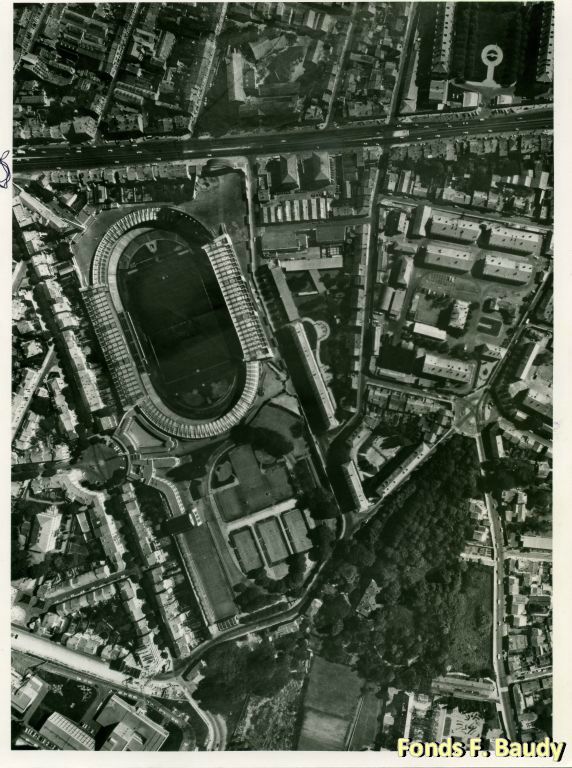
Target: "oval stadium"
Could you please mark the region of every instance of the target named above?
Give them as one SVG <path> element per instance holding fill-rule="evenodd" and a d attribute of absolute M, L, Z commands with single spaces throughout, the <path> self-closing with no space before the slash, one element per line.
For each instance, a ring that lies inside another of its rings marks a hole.
<path fill-rule="evenodd" d="M 83 291 L 86 306 L 109 368 L 116 391 L 123 407 L 132 407 L 161 432 L 183 439 L 196 439 L 222 434 L 243 419 L 256 398 L 260 375 L 260 361 L 271 356 L 255 305 L 242 272 L 230 237 L 225 234 L 215 238 L 196 218 L 169 206 L 134 210 L 113 224 L 98 244 L 91 267 L 91 285 Z"/>

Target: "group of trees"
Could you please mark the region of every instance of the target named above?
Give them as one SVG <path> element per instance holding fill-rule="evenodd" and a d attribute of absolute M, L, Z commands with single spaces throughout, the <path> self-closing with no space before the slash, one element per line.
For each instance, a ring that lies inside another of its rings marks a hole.
<path fill-rule="evenodd" d="M 324 635 L 322 652 L 333 661 L 346 662 L 357 656 L 357 668 L 365 678 L 381 684 L 392 682 L 404 686 L 428 684 L 431 678 L 445 670 L 450 646 L 449 632 L 459 593 L 463 590 L 462 567 L 459 556 L 471 528 L 466 501 L 476 493 L 479 467 L 473 442 L 463 436 L 455 436 L 438 450 L 429 462 L 422 466 L 397 494 L 390 497 L 381 514 L 374 518 L 349 541 L 342 541 L 336 548 L 328 566 L 329 588 L 315 620 L 317 629 Z M 355 613 L 355 608 L 371 578 L 376 580 L 380 590 L 376 599 L 380 607 L 365 618 Z"/>
<path fill-rule="evenodd" d="M 159 491 L 143 483 L 136 483 L 134 487 L 137 500 L 141 510 L 143 517 L 155 523 L 163 523 L 169 518 L 167 502 Z M 124 513 L 122 507 L 122 515 Z"/>
<path fill-rule="evenodd" d="M 407 418 L 402 420 L 397 423 L 392 423 L 386 421 L 376 429 L 376 433 L 386 438 L 384 441 L 384 448 L 415 445 L 421 441 L 424 427 L 424 418 L 414 414 L 408 414 Z"/>
<path fill-rule="evenodd" d="M 530 30 L 530 15 L 529 10 L 518 6 L 490 9 L 483 8 L 481 3 L 461 3 L 455 9 L 454 33 L 451 63 L 451 76 L 462 82 L 466 80 L 484 80 L 484 66 L 481 60 L 481 51 L 486 43 L 498 41 L 503 52 L 503 60 L 495 70 L 495 80 L 504 86 L 509 86 L 522 79 L 527 63 L 527 52 Z M 480 33 L 481 25 L 487 32 L 491 29 L 491 34 L 484 38 Z M 488 16 L 494 13 L 494 20 Z"/>
<path fill-rule="evenodd" d="M 204 676 L 199 683 L 194 696 L 203 708 L 214 713 L 227 713 L 240 705 L 244 695 L 272 696 L 282 689 L 291 678 L 291 668 L 302 661 L 306 654 L 306 645 L 304 639 L 295 635 L 285 637 L 273 644 L 266 639 L 252 650 L 247 647 L 228 643 L 214 649 L 207 655 Z"/>
<path fill-rule="evenodd" d="M 319 524 L 309 531 L 308 535 L 314 547 L 309 551 L 309 558 L 315 562 L 320 562 L 325 560 L 330 556 L 336 537 L 335 533 L 330 527 L 325 524 Z"/>
<path fill-rule="evenodd" d="M 306 568 L 306 559 L 304 554 L 298 553 L 290 556 L 287 560 L 288 572 L 282 579 L 272 579 L 267 576 L 264 567 L 250 573 L 251 584 L 239 584 L 235 589 L 237 593 L 235 597 L 236 603 L 245 611 L 256 611 L 274 602 L 282 595 L 295 596 L 303 585 Z"/>
<path fill-rule="evenodd" d="M 335 498 L 330 490 L 321 486 L 316 486 L 304 490 L 299 499 L 301 506 L 306 507 L 315 520 L 333 519 L 339 516 L 340 510 Z"/>
<path fill-rule="evenodd" d="M 456 5 L 454 21 L 454 32 L 450 70 L 451 76 L 460 81 L 467 79 L 472 73 L 472 61 L 476 52 L 476 37 L 478 30 L 478 4 L 461 4 Z"/>
<path fill-rule="evenodd" d="M 534 508 L 543 513 L 550 512 L 552 509 L 552 493 L 550 488 L 535 485 L 527 489 L 527 504 L 530 508 Z"/>
<path fill-rule="evenodd" d="M 256 427 L 245 424 L 239 424 L 231 429 L 230 436 L 233 441 L 238 444 L 248 444 L 255 450 L 263 450 L 275 458 L 279 458 L 289 453 L 293 450 L 293 443 L 281 433 L 274 430 L 263 427 Z"/>
<path fill-rule="evenodd" d="M 500 458 L 489 461 L 486 466 L 487 471 L 485 483 L 489 490 L 496 491 L 508 490 L 513 488 L 534 486 L 536 482 L 536 470 L 533 462 L 522 459 L 508 458 Z"/>

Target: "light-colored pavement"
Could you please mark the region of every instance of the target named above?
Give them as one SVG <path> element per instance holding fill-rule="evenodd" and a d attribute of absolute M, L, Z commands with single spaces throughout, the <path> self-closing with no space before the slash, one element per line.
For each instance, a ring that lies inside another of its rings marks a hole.
<path fill-rule="evenodd" d="M 21 283 L 23 279 L 26 274 L 26 262 L 20 260 L 16 265 L 13 271 L 12 276 L 12 294 L 15 295 L 18 291 Z"/>
<path fill-rule="evenodd" d="M 353 27 L 357 10 L 357 4 L 354 3 L 349 22 L 346 37 L 339 61 L 339 68 L 336 75 L 326 118 L 323 125 L 325 127 L 329 127 L 331 123 L 336 104 L 337 96 L 340 80 L 345 70 L 345 61 L 348 49 L 353 33 Z"/>
<path fill-rule="evenodd" d="M 552 551 L 543 551 L 523 552 L 519 550 L 510 550 L 506 549 L 504 553 L 505 559 L 515 559 L 535 561 L 552 562 Z"/>
<path fill-rule="evenodd" d="M 506 734 L 510 740 L 516 739 L 517 730 L 512 708 L 502 654 L 503 636 L 503 627 L 505 620 L 505 601 L 503 580 L 504 568 L 504 536 L 499 516 L 491 494 L 485 493 L 485 501 L 489 518 L 494 557 L 493 596 L 493 663 L 499 696 L 499 709 L 502 714 Z M 475 437 L 482 476 L 486 475 L 482 465 L 486 462 L 486 455 L 481 435 Z"/>
<path fill-rule="evenodd" d="M 173 683 L 150 680 L 135 680 L 124 673 L 117 670 L 112 670 L 109 666 L 99 659 L 76 652 L 50 640 L 31 633 L 15 625 L 12 625 L 11 636 L 11 644 L 13 649 L 39 658 L 49 660 L 77 673 L 103 681 L 115 687 L 135 693 L 156 696 L 162 696 L 169 690 L 173 689 Z"/>

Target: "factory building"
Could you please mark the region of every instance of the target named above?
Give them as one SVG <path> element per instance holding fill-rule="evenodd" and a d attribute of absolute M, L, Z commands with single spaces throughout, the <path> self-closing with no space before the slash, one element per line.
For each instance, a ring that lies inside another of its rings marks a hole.
<path fill-rule="evenodd" d="M 413 271 L 413 260 L 411 257 L 403 256 L 400 263 L 399 270 L 396 277 L 396 285 L 403 287 L 408 287 Z"/>
<path fill-rule="evenodd" d="M 449 328 L 456 330 L 464 330 L 468 317 L 470 309 L 470 302 L 456 299 L 454 302 L 451 309 L 451 313 L 449 321 Z"/>
<path fill-rule="evenodd" d="M 424 205 L 420 205 L 415 208 L 415 212 L 411 224 L 411 236 L 416 237 L 426 237 L 426 226 L 431 216 L 432 210 L 430 206 Z"/>

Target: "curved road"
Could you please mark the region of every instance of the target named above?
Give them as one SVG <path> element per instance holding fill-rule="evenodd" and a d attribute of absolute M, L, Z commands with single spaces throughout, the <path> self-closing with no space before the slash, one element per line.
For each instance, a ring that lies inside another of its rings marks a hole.
<path fill-rule="evenodd" d="M 110 669 L 108 665 L 96 658 L 76 652 L 46 638 L 43 638 L 12 624 L 11 639 L 12 649 L 33 656 L 50 661 L 73 672 L 75 678 L 79 672 L 79 679 L 91 683 L 93 679 L 108 683 L 113 688 L 144 696 L 161 696 L 161 689 L 166 690 L 176 684 L 197 714 L 204 722 L 208 731 L 208 737 L 205 746 L 205 750 L 224 750 L 226 746 L 227 734 L 225 721 L 218 715 L 214 715 L 201 709 L 184 682 L 174 681 L 170 683 L 157 680 L 131 682 L 132 678 L 119 671 Z M 161 710 L 161 705 L 154 701 L 153 705 Z"/>
<path fill-rule="evenodd" d="M 206 725 L 208 733 L 207 740 L 204 747 L 205 751 L 224 750 L 226 745 L 226 725 L 222 729 L 220 722 L 221 718 L 217 715 L 212 715 L 210 712 L 203 710 L 193 698 L 191 693 L 187 687 L 183 686 L 184 693 L 191 706 L 199 717 Z"/>

